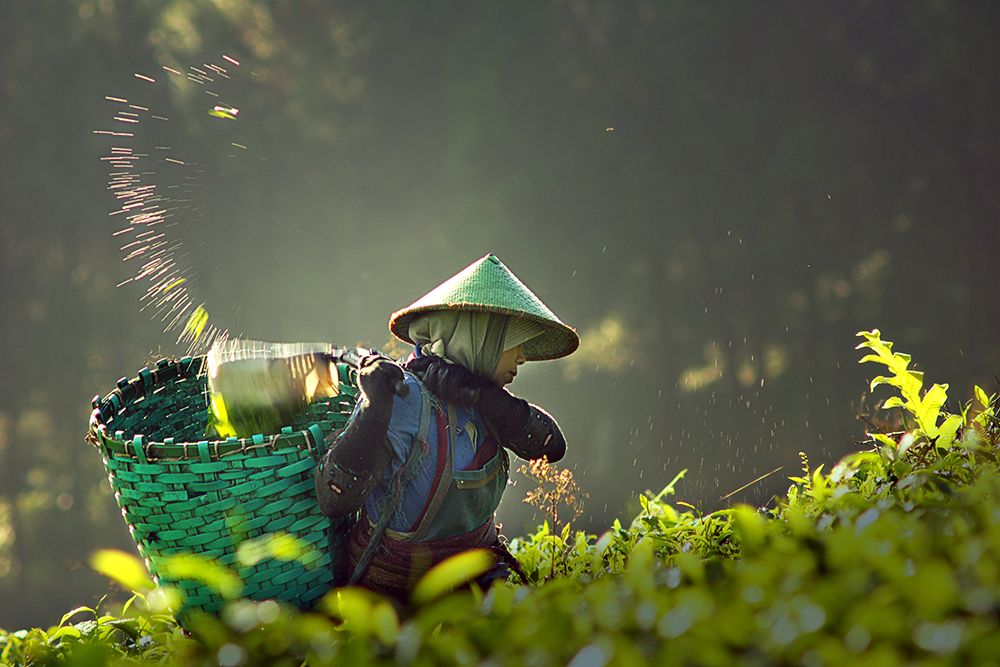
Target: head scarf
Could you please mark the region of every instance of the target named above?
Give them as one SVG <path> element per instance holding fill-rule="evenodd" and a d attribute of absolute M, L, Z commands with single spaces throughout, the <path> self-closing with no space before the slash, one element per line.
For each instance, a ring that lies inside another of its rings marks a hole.
<path fill-rule="evenodd" d="M 564 323 L 515 275 L 494 254 L 488 254 L 453 276 L 405 308 L 395 312 L 390 316 L 389 329 L 396 337 L 410 344 L 417 344 L 410 332 L 410 325 L 419 315 L 452 310 L 496 313 L 515 318 L 516 325 L 527 324 L 516 320 L 526 320 L 542 326 L 541 332 L 535 334 L 533 327 L 528 327 L 523 342 L 524 360 L 543 360 L 560 358 L 571 354 L 580 344 L 579 337 L 574 329 Z M 506 349 L 510 349 L 514 342 L 505 340 Z"/>
<path fill-rule="evenodd" d="M 503 352 L 519 345 L 543 332 L 542 326 L 528 320 L 495 313 L 452 310 L 442 310 L 425 313 L 413 319 L 409 326 L 409 334 L 422 354 L 433 354 L 460 364 L 481 375 L 492 376 Z"/>

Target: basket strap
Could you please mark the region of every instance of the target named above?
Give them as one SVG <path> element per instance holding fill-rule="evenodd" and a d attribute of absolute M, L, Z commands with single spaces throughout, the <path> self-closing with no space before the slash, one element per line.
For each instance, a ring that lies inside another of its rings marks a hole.
<path fill-rule="evenodd" d="M 417 525 L 409 539 L 417 541 L 423 539 L 430 529 L 433 522 L 436 518 L 451 488 L 454 456 L 454 446 L 453 429 L 458 424 L 453 404 L 448 404 L 446 416 L 443 410 L 439 414 L 443 415 L 438 421 L 438 439 L 444 438 L 446 442 L 439 449 L 439 456 L 444 456 L 444 465 L 440 467 L 441 473 L 435 484 L 433 492 L 422 514 L 419 518 Z"/>
<path fill-rule="evenodd" d="M 361 581 L 379 545 L 391 519 L 399 507 L 402 499 L 402 492 L 413 478 L 418 470 L 422 454 L 428 446 L 427 442 L 431 418 L 432 404 L 426 387 L 421 386 L 421 408 L 417 435 L 404 463 L 394 478 L 390 491 L 378 505 L 379 518 L 371 533 L 369 541 L 362 553 L 348 581 L 348 585 L 355 585 Z"/>
<path fill-rule="evenodd" d="M 145 441 L 144 436 L 140 434 L 141 435 L 135 435 L 130 444 L 132 452 L 137 460 L 142 464 L 147 464 L 147 458 L 145 452 Z"/>
<path fill-rule="evenodd" d="M 321 461 L 324 453 L 324 445 L 325 443 L 322 431 L 317 424 L 312 424 L 305 429 L 306 433 L 306 442 L 307 448 L 317 462 Z M 314 445 L 316 451 L 311 451 Z M 310 438 L 313 443 L 310 444 Z"/>

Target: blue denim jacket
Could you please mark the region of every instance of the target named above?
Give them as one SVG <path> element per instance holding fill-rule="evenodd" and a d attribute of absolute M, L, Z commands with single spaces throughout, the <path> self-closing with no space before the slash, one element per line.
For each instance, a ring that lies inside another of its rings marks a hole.
<path fill-rule="evenodd" d="M 378 519 L 378 505 L 417 439 L 422 399 L 421 391 L 427 391 L 414 376 L 407 373 L 404 381 L 409 390 L 405 396 L 395 396 L 387 437 L 392 449 L 393 457 L 382 478 L 375 485 L 365 504 L 365 511 L 369 519 L 374 522 Z M 431 493 L 439 458 L 439 439 L 443 434 L 439 433 L 436 416 L 432 421 L 428 434 L 429 451 L 425 453 L 415 476 L 403 491 L 400 505 L 387 526 L 390 530 L 402 532 L 410 531 L 423 512 Z M 452 405 L 455 422 L 450 425 L 453 441 L 452 471 L 465 470 L 473 462 L 477 449 L 488 437 L 487 426 L 475 408 Z"/>

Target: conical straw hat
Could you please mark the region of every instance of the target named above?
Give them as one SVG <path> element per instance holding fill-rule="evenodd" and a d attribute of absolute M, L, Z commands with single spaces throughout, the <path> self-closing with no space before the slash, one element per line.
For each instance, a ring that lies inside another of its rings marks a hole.
<path fill-rule="evenodd" d="M 543 332 L 524 343 L 525 358 L 532 361 L 554 359 L 568 355 L 577 349 L 580 341 L 576 331 L 563 322 L 493 254 L 488 254 L 461 271 L 412 304 L 394 313 L 390 318 L 389 327 L 392 333 L 405 342 L 414 343 L 409 334 L 409 326 L 414 317 L 427 312 L 445 310 L 460 310 L 490 312 L 525 318 L 542 326 Z"/>

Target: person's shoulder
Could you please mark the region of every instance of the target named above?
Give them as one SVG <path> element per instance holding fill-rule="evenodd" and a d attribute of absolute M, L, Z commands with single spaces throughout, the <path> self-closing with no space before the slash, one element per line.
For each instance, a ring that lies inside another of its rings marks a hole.
<path fill-rule="evenodd" d="M 392 415 L 389 428 L 390 433 L 415 435 L 419 427 L 422 406 L 425 399 L 423 393 L 426 389 L 417 377 L 404 369 L 403 391 L 396 394 L 393 400 Z"/>
<path fill-rule="evenodd" d="M 422 405 L 424 399 L 423 392 L 427 390 L 421 381 L 412 373 L 404 369 L 403 391 L 396 394 L 394 401 L 394 410 L 399 409 L 410 411 L 419 411 Z"/>
<path fill-rule="evenodd" d="M 404 368 L 403 371 L 404 379 L 403 383 L 408 389 L 408 394 L 414 393 L 418 398 L 426 388 L 423 383 L 418 377 L 417 375 Z M 409 398 L 409 394 L 408 396 L 405 398 Z"/>

